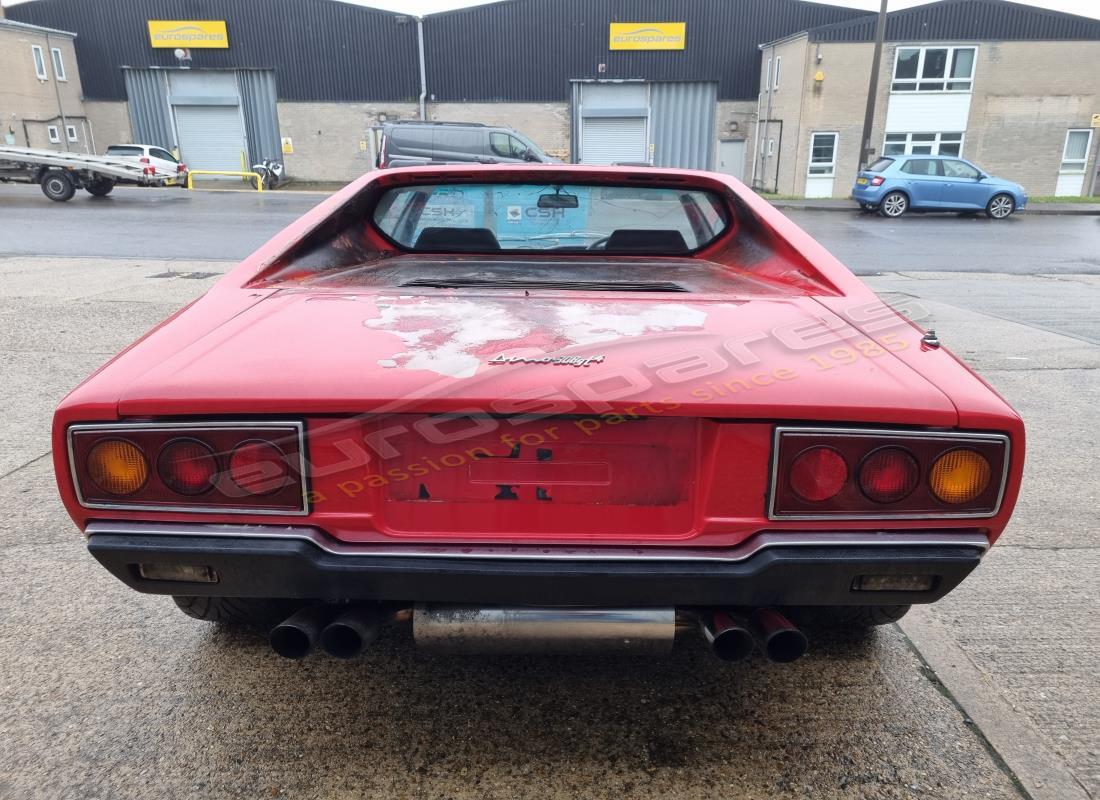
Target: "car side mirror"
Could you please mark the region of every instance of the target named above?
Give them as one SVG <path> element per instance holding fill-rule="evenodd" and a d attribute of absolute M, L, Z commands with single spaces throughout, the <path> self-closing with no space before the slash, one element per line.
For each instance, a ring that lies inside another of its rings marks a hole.
<path fill-rule="evenodd" d="M 979 172 L 976 177 L 975 180 L 980 182 L 984 180 L 988 176 L 985 174 L 981 172 Z"/>
<path fill-rule="evenodd" d="M 541 160 L 539 158 L 532 150 L 528 149 L 523 152 L 522 157 L 524 161 L 531 162 L 537 162 Z"/>

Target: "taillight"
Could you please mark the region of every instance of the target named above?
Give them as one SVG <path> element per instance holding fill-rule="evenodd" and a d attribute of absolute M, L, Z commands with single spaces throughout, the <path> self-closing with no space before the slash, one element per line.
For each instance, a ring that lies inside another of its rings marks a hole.
<path fill-rule="evenodd" d="M 870 180 L 870 185 L 874 186 L 878 186 L 882 185 L 885 181 L 884 176 L 875 176 Z"/>
<path fill-rule="evenodd" d="M 141 157 L 140 159 L 139 157 L 139 162 L 145 164 L 150 164 L 151 162 L 149 158 L 147 157 Z"/>
<path fill-rule="evenodd" d="M 177 174 L 187 172 L 187 168 L 186 164 L 180 163 L 177 166 Z"/>
<path fill-rule="evenodd" d="M 813 447 L 799 454 L 792 463 L 790 469 L 790 486 L 800 498 L 812 502 L 819 502 L 835 496 L 844 486 L 848 478 L 848 468 L 842 456 L 834 449 L 827 447 Z"/>
<path fill-rule="evenodd" d="M 70 426 L 68 434 L 72 475 L 80 504 L 92 508 L 201 511 L 213 513 L 308 514 L 305 491 L 303 425 L 297 422 L 259 423 L 181 423 L 85 424 Z"/>
<path fill-rule="evenodd" d="M 180 494 L 187 495 L 197 495 L 212 489 L 217 479 L 218 465 L 216 456 L 211 447 L 199 440 L 182 438 L 169 441 L 161 451 L 158 460 L 158 471 L 161 479 L 167 487 Z"/>
<path fill-rule="evenodd" d="M 156 169 L 152 166 L 147 166 L 143 168 L 143 174 L 147 176 L 151 176 L 156 174 Z"/>
<path fill-rule="evenodd" d="M 108 495 L 123 497 L 134 494 L 145 485 L 149 471 L 148 462 L 138 446 L 127 440 L 118 438 L 106 438 L 96 443 L 88 452 L 85 462 L 88 476 L 95 485 Z"/>
<path fill-rule="evenodd" d="M 988 460 L 975 450 L 967 448 L 958 448 L 945 453 L 936 460 L 931 469 L 930 483 L 933 494 L 944 502 L 955 505 L 969 502 L 987 489 L 991 476 L 991 467 Z"/>
<path fill-rule="evenodd" d="M 972 517 L 991 517 L 999 508 L 1007 473 L 1009 440 L 1004 434 L 927 432 L 862 429 L 824 429 L 781 427 L 776 432 L 769 517 L 775 519 L 825 519 Z"/>
<path fill-rule="evenodd" d="M 895 503 L 909 496 L 916 487 L 919 480 L 920 469 L 915 458 L 905 448 L 895 447 L 884 447 L 869 454 L 860 465 L 859 474 L 860 489 L 870 499 L 878 503 L 886 504 Z"/>
<path fill-rule="evenodd" d="M 270 442 L 256 440 L 242 443 L 236 447 L 230 455 L 228 464 L 230 477 L 234 484 L 247 494 L 260 495 L 267 495 L 283 487 L 290 476 L 290 467 L 283 452 Z"/>

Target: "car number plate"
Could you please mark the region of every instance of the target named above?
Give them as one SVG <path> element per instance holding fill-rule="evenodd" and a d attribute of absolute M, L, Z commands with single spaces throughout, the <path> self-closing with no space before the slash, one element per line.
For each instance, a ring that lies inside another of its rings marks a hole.
<path fill-rule="evenodd" d="M 857 184 L 864 185 L 868 184 L 868 179 L 863 177 L 859 177 L 861 178 L 857 178 Z"/>

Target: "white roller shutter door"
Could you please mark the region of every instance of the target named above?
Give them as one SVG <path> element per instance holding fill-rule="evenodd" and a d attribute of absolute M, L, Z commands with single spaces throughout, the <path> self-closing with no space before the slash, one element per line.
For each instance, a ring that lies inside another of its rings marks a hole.
<path fill-rule="evenodd" d="M 175 114 L 181 157 L 190 169 L 234 171 L 241 171 L 241 153 L 247 152 L 244 133 L 238 106 L 202 106 L 180 105 L 175 107 Z"/>
<path fill-rule="evenodd" d="M 617 162 L 639 162 L 648 161 L 646 134 L 646 117 L 585 117 L 582 124 L 581 164 L 608 165 Z"/>

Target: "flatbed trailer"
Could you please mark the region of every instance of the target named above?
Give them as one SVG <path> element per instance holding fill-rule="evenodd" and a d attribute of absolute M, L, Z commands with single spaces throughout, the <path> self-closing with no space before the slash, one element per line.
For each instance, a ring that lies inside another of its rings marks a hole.
<path fill-rule="evenodd" d="M 117 183 L 128 183 L 146 186 L 162 186 L 177 180 L 178 176 L 152 166 L 114 157 L 9 146 L 0 146 L 0 182 L 38 183 L 47 197 L 54 201 L 63 202 L 72 198 L 77 189 L 83 188 L 96 197 L 109 194 Z"/>

